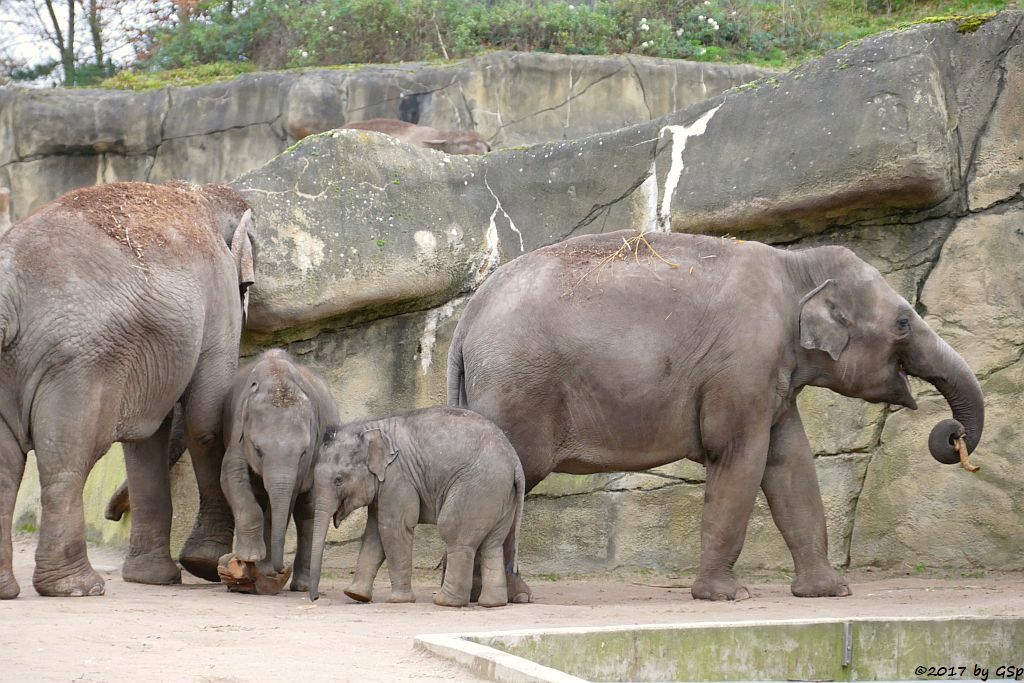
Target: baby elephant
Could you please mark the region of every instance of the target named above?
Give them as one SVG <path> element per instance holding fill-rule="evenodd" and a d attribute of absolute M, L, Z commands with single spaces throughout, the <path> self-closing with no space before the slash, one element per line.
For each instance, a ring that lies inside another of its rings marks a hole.
<path fill-rule="evenodd" d="M 523 470 L 516 453 L 501 430 L 485 418 L 469 410 L 447 407 L 433 407 L 379 420 L 354 423 L 327 429 L 314 475 L 315 506 L 314 539 L 309 595 L 316 601 L 328 520 L 333 515 L 335 527 L 354 510 L 368 505 L 368 516 L 353 582 L 345 592 L 350 598 L 365 602 L 371 600 L 374 578 L 386 557 L 392 586 L 391 602 L 414 602 L 411 581 L 414 527 L 418 523 L 436 524 L 447 547 L 447 569 L 441 589 L 433 601 L 442 606 L 466 606 L 470 601 L 475 557 L 479 551 L 482 586 L 478 604 L 489 607 L 502 606 L 508 602 L 502 546 L 512 526 L 520 527 L 525 489 Z"/>
<path fill-rule="evenodd" d="M 312 496 L 313 466 L 326 427 L 339 421 L 338 410 L 325 382 L 311 371 L 299 365 L 284 350 L 274 349 L 264 353 L 252 364 L 239 371 L 224 406 L 224 434 L 226 450 L 221 471 L 221 484 L 233 512 L 235 523 L 235 557 L 242 562 L 262 563 L 259 574 L 271 573 L 265 562 L 268 555 L 274 572 L 282 572 L 285 536 L 290 517 L 294 514 L 298 539 L 291 590 L 308 590 L 313 514 Z"/>

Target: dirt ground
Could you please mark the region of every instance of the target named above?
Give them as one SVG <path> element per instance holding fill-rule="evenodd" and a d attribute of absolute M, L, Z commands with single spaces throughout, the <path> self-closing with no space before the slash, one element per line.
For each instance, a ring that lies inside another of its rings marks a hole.
<path fill-rule="evenodd" d="M 790 618 L 933 615 L 1024 615 L 1024 574 L 989 575 L 981 578 L 885 577 L 869 573 L 850 574 L 853 597 L 810 600 L 793 598 L 785 584 L 753 584 L 751 599 L 737 603 L 704 603 L 691 600 L 685 580 L 666 577 L 577 581 L 532 580 L 536 603 L 496 609 L 442 609 L 431 604 L 434 576 L 418 576 L 415 605 L 355 604 L 340 592 L 349 577 L 326 579 L 321 586 L 322 598 L 312 606 L 305 594 L 285 593 L 270 598 L 231 594 L 222 587 L 187 577 L 183 586 L 157 587 L 123 583 L 120 577 L 120 555 L 107 549 L 90 548 L 91 561 L 107 580 L 105 596 L 98 598 L 56 599 L 38 597 L 31 585 L 35 538 L 16 539 L 14 568 L 23 593 L 17 600 L 0 603 L 0 681 L 199 681 L 215 683 L 266 681 L 474 681 L 461 668 L 412 648 L 417 634 L 569 626 Z M 377 587 L 377 598 L 387 598 L 386 577 Z"/>

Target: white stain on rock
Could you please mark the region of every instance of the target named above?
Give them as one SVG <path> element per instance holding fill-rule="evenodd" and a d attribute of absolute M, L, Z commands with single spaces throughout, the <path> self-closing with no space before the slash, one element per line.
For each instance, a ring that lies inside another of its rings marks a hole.
<path fill-rule="evenodd" d="M 490 226 L 496 230 L 496 224 L 495 219 L 499 211 L 505 216 L 511 230 L 518 236 L 521 253 L 525 253 L 523 237 L 521 233 L 514 223 L 510 215 L 503 208 L 500 201 L 485 178 L 485 185 L 496 203 L 495 208 L 490 217 Z"/>
<path fill-rule="evenodd" d="M 642 183 L 639 188 L 644 205 L 645 213 L 645 232 L 654 232 L 664 230 L 658 220 L 658 201 L 657 184 L 656 163 L 652 161 L 648 177 Z"/>
<path fill-rule="evenodd" d="M 480 263 L 477 267 L 474 279 L 474 288 L 478 286 L 496 269 L 500 262 L 500 253 L 497 226 L 495 220 L 497 209 L 490 216 L 490 222 L 485 235 L 485 249 L 483 257 Z"/>
<path fill-rule="evenodd" d="M 413 236 L 417 247 L 418 256 L 422 259 L 428 259 L 434 256 L 437 244 L 435 235 L 432 232 L 424 230 L 420 230 L 415 232 Z"/>
<path fill-rule="evenodd" d="M 667 131 L 672 137 L 671 167 L 666 178 L 659 219 L 662 229 L 666 231 L 670 228 L 671 208 L 671 203 L 684 168 L 683 157 L 688 138 L 703 135 L 707 129 L 707 125 L 722 105 L 720 104 L 706 112 L 689 126 L 675 125 L 666 126 L 661 129 L 660 136 Z"/>
<path fill-rule="evenodd" d="M 294 248 L 292 255 L 292 262 L 304 275 L 321 264 L 324 258 L 325 244 L 321 239 L 293 226 L 284 231 L 287 237 L 293 242 Z"/>
<path fill-rule="evenodd" d="M 451 300 L 442 306 L 428 312 L 423 332 L 420 339 L 419 348 L 421 372 L 426 376 L 432 363 L 433 349 L 436 342 L 436 331 L 439 324 L 453 315 L 456 306 L 460 304 L 467 297 L 459 297 Z"/>

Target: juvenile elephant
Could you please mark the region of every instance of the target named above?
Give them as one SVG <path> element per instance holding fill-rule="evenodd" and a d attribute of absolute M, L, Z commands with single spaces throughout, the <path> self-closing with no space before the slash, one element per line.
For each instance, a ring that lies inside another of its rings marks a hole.
<path fill-rule="evenodd" d="M 340 422 L 338 409 L 326 383 L 312 371 L 300 365 L 284 350 L 273 349 L 263 353 L 255 362 L 239 371 L 224 406 L 225 453 L 221 474 L 221 484 L 234 514 L 236 538 L 235 555 L 244 562 L 259 562 L 269 559 L 275 573 L 284 569 L 284 543 L 290 517 L 294 514 L 298 541 L 290 588 L 294 591 L 308 591 L 313 515 L 312 492 L 313 468 L 326 427 Z M 262 574 L 272 573 L 263 567 Z"/>
<path fill-rule="evenodd" d="M 317 599 L 328 520 L 332 515 L 336 526 L 354 510 L 368 505 L 368 515 L 353 582 L 344 593 L 357 601 L 370 601 L 375 577 L 386 556 L 392 588 L 390 602 L 414 602 L 411 580 L 414 529 L 417 523 L 436 524 L 447 547 L 447 570 L 442 587 L 433 600 L 441 606 L 463 606 L 469 603 L 475 557 L 479 552 L 482 580 L 479 605 L 499 607 L 508 603 L 502 547 L 510 532 L 517 536 L 522 514 L 525 489 L 522 469 L 513 449 L 500 429 L 478 414 L 457 408 L 433 407 L 379 420 L 353 423 L 328 430 L 314 474 L 315 512 L 310 598 Z M 516 551 L 513 546 L 510 560 L 515 565 Z"/>
<path fill-rule="evenodd" d="M 983 435 L 984 407 L 980 385 L 964 360 L 928 327 L 911 305 L 888 285 L 879 272 L 841 246 L 787 251 L 756 243 L 702 236 L 623 231 L 576 238 L 529 253 L 499 268 L 474 294 L 456 328 L 448 359 L 448 401 L 480 412 L 506 431 L 522 462 L 529 489 L 553 471 L 577 474 L 651 468 L 687 457 L 707 467 L 701 538 L 702 557 L 691 595 L 703 599 L 738 599 L 750 595 L 733 574 L 759 486 L 792 554 L 797 572 L 791 590 L 797 596 L 848 596 L 848 584 L 828 563 L 825 518 L 811 449 L 794 399 L 804 386 L 824 386 L 846 396 L 916 408 L 907 374 L 931 382 L 949 402 L 955 418 L 937 424 L 929 443 L 932 455 L 943 462 L 959 462 L 952 442 L 966 431 L 967 450 L 972 452 Z M 509 577 L 511 597 L 528 601 L 530 589 L 516 577 Z"/>
<path fill-rule="evenodd" d="M 161 584 L 180 582 L 180 570 L 169 555 L 171 508 L 168 468 L 168 438 L 174 404 L 181 401 L 187 442 L 199 486 L 200 512 L 179 560 L 193 574 L 217 581 L 217 559 L 230 548 L 233 517 L 219 486 L 222 447 L 220 409 L 235 371 L 247 288 L 254 281 L 249 207 L 237 192 L 224 185 L 117 183 L 72 191 L 33 212 L 0 238 L 0 598 L 14 598 L 20 591 L 12 572 L 11 518 L 28 451 L 35 449 L 41 483 L 42 510 L 33 584 L 42 596 L 102 595 L 105 583 L 87 560 L 82 489 L 91 467 L 114 441 L 123 441 L 134 512 L 128 554 L 122 570 L 126 581 Z"/>

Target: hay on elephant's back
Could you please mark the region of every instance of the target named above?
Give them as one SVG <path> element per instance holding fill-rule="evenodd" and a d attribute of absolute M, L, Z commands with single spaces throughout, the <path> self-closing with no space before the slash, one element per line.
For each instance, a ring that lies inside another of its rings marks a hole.
<path fill-rule="evenodd" d="M 647 262 L 654 261 L 660 262 L 673 269 L 678 268 L 678 264 L 663 256 L 649 240 L 655 235 L 638 229 L 635 235 L 628 238 L 620 237 L 595 236 L 580 243 L 572 240 L 548 247 L 549 253 L 557 257 L 568 266 L 572 276 L 572 281 L 565 295 L 572 295 L 578 286 L 599 274 L 602 269 L 612 266 L 616 261 L 631 261 L 639 265 L 642 258 Z"/>
<path fill-rule="evenodd" d="M 59 198 L 56 203 L 64 209 L 82 214 L 87 222 L 132 251 L 138 260 L 143 260 L 147 251 L 167 246 L 177 251 L 188 250 L 193 253 L 211 254 L 221 237 L 216 222 L 216 212 L 202 187 L 179 183 L 160 185 L 138 182 L 119 182 L 105 185 L 88 187 L 69 192 Z"/>

